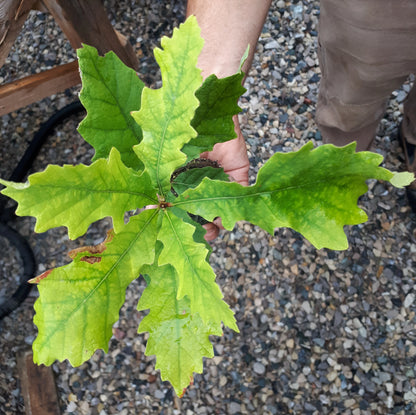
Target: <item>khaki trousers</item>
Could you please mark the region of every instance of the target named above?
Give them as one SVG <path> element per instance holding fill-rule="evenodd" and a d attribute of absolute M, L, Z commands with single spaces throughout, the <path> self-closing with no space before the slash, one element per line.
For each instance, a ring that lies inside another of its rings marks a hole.
<path fill-rule="evenodd" d="M 321 10 L 319 27 L 318 50 L 322 75 L 316 113 L 317 124 L 321 131 L 324 141 L 342 146 L 352 141 L 357 141 L 357 150 L 369 150 L 375 136 L 378 125 L 385 112 L 387 102 L 394 90 L 401 87 L 411 73 L 416 73 L 416 0 L 321 0 Z M 412 88 L 405 102 L 402 127 L 402 133 L 409 143 L 416 144 L 416 87 Z"/>

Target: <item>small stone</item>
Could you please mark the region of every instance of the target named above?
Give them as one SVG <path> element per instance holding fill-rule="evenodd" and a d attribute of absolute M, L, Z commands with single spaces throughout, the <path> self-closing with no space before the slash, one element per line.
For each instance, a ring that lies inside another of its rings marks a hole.
<path fill-rule="evenodd" d="M 320 395 L 319 398 L 320 402 L 325 405 L 328 405 L 330 403 L 330 399 L 325 395 Z"/>
<path fill-rule="evenodd" d="M 405 297 L 405 299 L 403 305 L 405 308 L 409 308 L 410 306 L 414 304 L 415 300 L 415 296 L 412 292 Z"/>
<path fill-rule="evenodd" d="M 365 327 L 360 327 L 358 330 L 359 335 L 364 338 L 367 338 L 367 331 Z"/>
<path fill-rule="evenodd" d="M 381 382 L 381 383 L 385 383 L 390 381 L 391 379 L 391 375 L 389 373 L 385 372 L 380 372 L 378 376 L 378 377 Z"/>
<path fill-rule="evenodd" d="M 295 340 L 291 338 L 287 340 L 286 343 L 286 347 L 289 349 L 293 349 L 295 344 L 294 341 Z"/>
<path fill-rule="evenodd" d="M 307 411 L 315 411 L 318 409 L 315 406 L 308 402 L 306 402 L 304 406 L 304 409 Z"/>
<path fill-rule="evenodd" d="M 162 391 L 158 389 L 157 389 L 154 394 L 154 395 L 156 399 L 160 399 L 160 400 L 164 398 L 165 397 L 165 393 L 162 392 L 164 391 Z"/>
<path fill-rule="evenodd" d="M 366 373 L 367 373 L 371 370 L 372 366 L 372 363 L 370 362 L 359 362 L 359 365 L 362 370 Z"/>
<path fill-rule="evenodd" d="M 77 402 L 77 400 L 78 400 L 76 395 L 72 393 L 71 392 L 68 396 L 68 401 L 71 402 Z"/>
<path fill-rule="evenodd" d="M 254 372 L 260 375 L 262 375 L 264 374 L 266 370 L 265 366 L 261 363 L 259 362 L 255 362 L 253 366 L 253 368 Z"/>
<path fill-rule="evenodd" d="M 394 385 L 392 383 L 388 382 L 385 385 L 386 391 L 389 393 L 393 393 L 394 391 Z"/>
<path fill-rule="evenodd" d="M 405 91 L 399 91 L 396 98 L 397 102 L 400 103 L 404 101 L 406 99 L 407 95 Z"/>
<path fill-rule="evenodd" d="M 28 335 L 30 336 L 26 336 L 24 340 L 26 344 L 31 345 L 32 345 L 33 342 L 35 337 L 32 335 Z"/>
<path fill-rule="evenodd" d="M 404 394 L 404 400 L 407 402 L 416 402 L 416 394 L 415 394 L 411 391 L 409 391 Z"/>
<path fill-rule="evenodd" d="M 325 344 L 325 340 L 321 338 L 316 338 L 312 340 L 314 341 L 313 342 L 319 346 L 319 347 L 323 348 Z"/>
<path fill-rule="evenodd" d="M 356 401 L 353 399 L 346 399 L 344 402 L 344 404 L 346 408 L 350 408 L 355 405 Z"/>
<path fill-rule="evenodd" d="M 71 401 L 67 406 L 66 410 L 68 413 L 72 413 L 76 411 L 77 410 L 77 406 L 75 402 Z"/>
<path fill-rule="evenodd" d="M 221 376 L 220 379 L 220 387 L 222 387 L 226 385 L 227 384 L 227 380 L 226 376 Z"/>
<path fill-rule="evenodd" d="M 234 264 L 234 262 L 232 258 L 230 257 L 229 256 L 226 260 L 225 265 L 225 269 L 228 271 L 230 271 L 232 268 Z"/>
<path fill-rule="evenodd" d="M 316 61 L 309 56 L 308 55 L 305 59 L 306 64 L 311 67 L 315 66 L 316 65 Z"/>
<path fill-rule="evenodd" d="M 338 377 L 338 372 L 336 371 L 332 371 L 328 373 L 327 376 L 326 376 L 329 381 L 332 382 Z"/>
<path fill-rule="evenodd" d="M 235 414 L 239 413 L 241 409 L 241 405 L 239 403 L 235 402 L 231 402 L 228 409 L 229 412 L 227 413 L 231 414 Z"/>
<path fill-rule="evenodd" d="M 309 302 L 308 301 L 304 301 L 301 306 L 302 306 L 302 308 L 307 314 L 311 314 L 313 311 L 313 310 Z"/>
<path fill-rule="evenodd" d="M 265 45 L 265 48 L 266 50 L 275 49 L 279 48 L 279 43 L 275 40 L 273 40 L 269 42 Z"/>
<path fill-rule="evenodd" d="M 112 332 L 114 336 L 117 340 L 122 340 L 126 335 L 125 331 L 122 330 L 116 327 L 113 327 L 112 330 Z"/>

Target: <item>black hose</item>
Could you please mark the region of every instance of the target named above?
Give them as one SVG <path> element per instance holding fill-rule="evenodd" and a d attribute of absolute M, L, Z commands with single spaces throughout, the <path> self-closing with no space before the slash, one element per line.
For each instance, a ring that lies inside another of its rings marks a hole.
<path fill-rule="evenodd" d="M 0 222 L 0 234 L 8 240 L 16 249 L 19 253 L 23 264 L 23 272 L 20 285 L 13 295 L 4 302 L 0 304 L 0 319 L 1 319 L 9 314 L 19 306 L 21 302 L 25 299 L 31 290 L 32 284 L 26 282 L 35 275 L 36 269 L 36 261 L 32 250 L 29 244 L 23 236 L 6 224 Z"/>
<path fill-rule="evenodd" d="M 14 212 L 15 208 L 5 208 L 6 200 L 2 198 L 0 201 L 0 235 L 8 239 L 10 243 L 14 246 L 19 253 L 23 262 L 23 273 L 20 284 L 12 296 L 2 303 L 0 303 L 0 320 L 9 314 L 21 304 L 30 292 L 32 285 L 28 283 L 28 280 L 34 277 L 37 268 L 34 254 L 28 242 L 17 231 L 13 229 L 6 223 L 14 217 Z M 35 134 L 26 151 L 8 180 L 17 182 L 22 181 L 27 174 L 46 139 L 56 126 L 70 116 L 85 110 L 80 101 L 76 101 L 64 107 L 49 118 L 39 129 Z"/>

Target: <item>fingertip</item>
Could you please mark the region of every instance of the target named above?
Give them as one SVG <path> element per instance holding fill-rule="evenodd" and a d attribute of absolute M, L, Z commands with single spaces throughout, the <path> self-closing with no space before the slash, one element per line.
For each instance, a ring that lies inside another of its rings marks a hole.
<path fill-rule="evenodd" d="M 218 217 L 214 219 L 213 222 L 214 225 L 217 229 L 218 230 L 217 235 L 217 237 L 220 229 L 224 230 L 225 229 L 223 225 L 222 226 L 222 221 L 220 217 Z"/>
<path fill-rule="evenodd" d="M 206 229 L 206 233 L 204 236 L 205 240 L 207 241 L 211 241 L 215 239 L 218 235 L 219 233 L 219 229 L 216 225 L 212 223 L 208 223 L 208 224 L 202 226 Z"/>

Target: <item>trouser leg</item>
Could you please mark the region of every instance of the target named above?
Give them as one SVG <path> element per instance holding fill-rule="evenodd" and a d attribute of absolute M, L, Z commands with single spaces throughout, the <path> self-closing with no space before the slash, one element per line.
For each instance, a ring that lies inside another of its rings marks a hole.
<path fill-rule="evenodd" d="M 357 141 L 357 150 L 369 149 L 375 136 L 378 125 L 384 114 L 386 105 L 392 91 L 400 87 L 410 73 L 416 71 L 416 2 L 401 0 L 321 0 L 321 12 L 319 32 L 319 46 L 318 50 L 322 75 L 316 115 L 317 124 L 321 131 L 325 142 L 330 142 L 336 145 L 344 145 L 352 141 Z M 410 125 L 416 125 L 409 117 Z M 409 100 L 409 104 L 414 104 L 414 100 Z"/>

